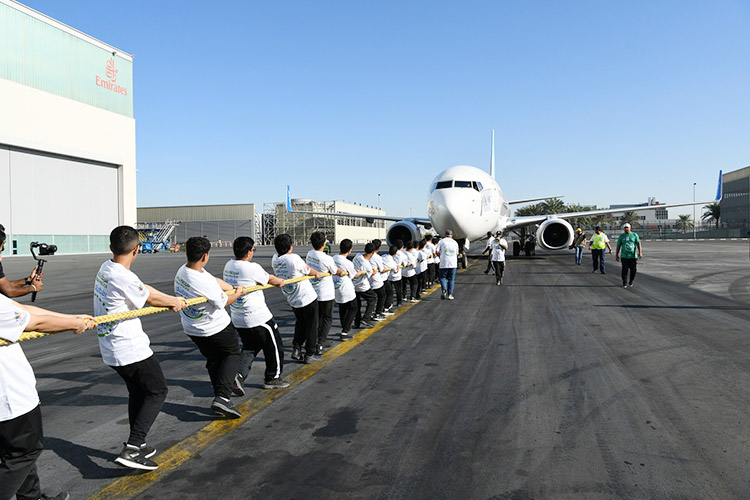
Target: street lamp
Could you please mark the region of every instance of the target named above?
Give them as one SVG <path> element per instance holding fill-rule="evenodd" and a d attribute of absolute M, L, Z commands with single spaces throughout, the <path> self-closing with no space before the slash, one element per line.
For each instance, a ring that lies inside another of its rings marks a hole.
<path fill-rule="evenodd" d="M 696 194 L 695 196 L 696 190 L 696 184 L 698 184 L 694 182 L 693 185 L 693 235 L 694 241 L 696 238 L 696 208 L 695 204 Z"/>

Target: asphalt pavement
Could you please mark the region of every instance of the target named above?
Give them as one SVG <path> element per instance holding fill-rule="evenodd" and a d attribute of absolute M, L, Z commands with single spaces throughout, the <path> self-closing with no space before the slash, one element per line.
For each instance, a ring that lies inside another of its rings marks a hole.
<path fill-rule="evenodd" d="M 608 255 L 608 275 L 592 274 L 588 254 L 582 266 L 574 266 L 572 253 L 538 253 L 536 257 L 509 260 L 504 284 L 497 287 L 478 260 L 457 276 L 456 301 L 444 301 L 434 292 L 373 331 L 363 330 L 345 351 L 346 342 L 327 353 L 325 365 L 310 371 L 287 358 L 284 374 L 296 381 L 290 389 L 272 395 L 260 388 L 263 361 L 257 360 L 250 375 L 248 396 L 236 400 L 253 415 L 234 429 L 228 427 L 208 411 L 212 393 L 201 355 L 181 330 L 177 315 L 167 312 L 143 319 L 171 390 L 148 439 L 168 459 L 156 473 L 135 473 L 112 463 L 127 434 L 127 391 L 118 376 L 101 362 L 94 334 L 60 334 L 22 344 L 36 372 L 43 410 L 47 449 L 38 462 L 45 491 L 69 490 L 74 498 L 88 498 L 103 490 L 112 498 L 433 499 L 602 499 L 743 498 L 748 497 L 750 346 L 748 335 L 750 267 L 747 242 L 646 242 L 634 289 L 622 289 L 618 264 Z M 45 287 L 36 304 L 65 312 L 91 312 L 93 276 L 105 256 L 53 256 L 45 268 Z M 133 268 L 144 281 L 168 292 L 184 255 L 141 255 Z M 288 345 L 292 344 L 293 316 L 277 289 L 264 292 Z M 28 258 L 2 261 L 10 278 L 27 273 Z M 230 253 L 225 249 L 214 249 L 208 269 L 218 275 Z M 269 270 L 271 250 L 262 248 L 257 260 Z M 202 440 L 199 452 L 178 452 Z"/>

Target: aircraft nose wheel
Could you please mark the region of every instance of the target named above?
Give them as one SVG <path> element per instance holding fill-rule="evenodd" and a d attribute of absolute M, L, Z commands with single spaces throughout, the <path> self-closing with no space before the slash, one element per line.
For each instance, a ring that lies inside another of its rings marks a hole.
<path fill-rule="evenodd" d="M 468 258 L 466 253 L 462 253 L 459 258 L 460 264 L 462 269 L 466 269 L 468 264 Z"/>

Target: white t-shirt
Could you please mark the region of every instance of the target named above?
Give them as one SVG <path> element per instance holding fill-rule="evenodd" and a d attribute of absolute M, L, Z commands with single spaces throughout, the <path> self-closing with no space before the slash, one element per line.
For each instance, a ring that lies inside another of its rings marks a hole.
<path fill-rule="evenodd" d="M 494 240 L 496 239 L 495 236 L 490 236 L 487 241 L 487 248 L 491 250 Z"/>
<path fill-rule="evenodd" d="M 191 306 L 180 311 L 180 316 L 183 328 L 187 335 L 202 337 L 208 337 L 220 332 L 232 322 L 225 309 L 228 297 L 221 288 L 215 277 L 205 270 L 199 271 L 188 268 L 186 264 L 181 266 L 176 275 L 174 285 L 176 295 L 189 299 L 199 297 L 206 297 L 208 301 Z"/>
<path fill-rule="evenodd" d="M 370 283 L 371 289 L 376 290 L 383 287 L 385 278 L 385 275 L 381 272 L 386 268 L 380 255 L 376 253 L 374 253 L 369 262 L 373 269 L 373 273 L 370 279 Z"/>
<path fill-rule="evenodd" d="M 274 254 L 272 261 L 272 266 L 274 270 L 274 274 L 281 279 L 288 280 L 302 276 L 306 276 L 310 273 L 310 269 L 298 254 L 288 253 L 281 256 Z M 284 285 L 281 289 L 291 307 L 296 308 L 305 307 L 317 299 L 317 295 L 309 279 L 298 282 Z"/>
<path fill-rule="evenodd" d="M 335 302 L 341 304 L 349 302 L 356 298 L 356 294 L 352 278 L 356 273 L 356 269 L 350 260 L 345 255 L 337 254 L 333 259 L 337 267 L 349 274 L 341 276 L 334 276 L 333 278 L 335 290 Z"/>
<path fill-rule="evenodd" d="M 266 305 L 263 289 L 243 295 L 230 305 L 231 321 L 236 328 L 252 328 L 264 324 L 274 317 Z M 249 287 L 259 285 L 267 285 L 269 281 L 269 275 L 258 263 L 233 259 L 227 262 L 223 271 L 223 280 L 235 287 L 240 286 Z"/>
<path fill-rule="evenodd" d="M 424 250 L 428 253 L 428 258 L 427 263 L 429 264 L 436 263 L 437 259 L 432 256 L 435 252 L 436 245 L 434 244 L 430 241 L 428 241 L 425 246 Z"/>
<path fill-rule="evenodd" d="M 418 258 L 418 272 L 421 273 L 425 272 L 427 270 L 428 264 L 429 255 L 425 248 L 421 250 L 417 250 Z"/>
<path fill-rule="evenodd" d="M 458 253 L 458 243 L 453 238 L 445 237 L 440 240 L 437 247 L 437 251 L 440 252 L 439 261 L 439 268 L 458 268 L 458 261 L 457 257 Z"/>
<path fill-rule="evenodd" d="M 417 251 L 413 249 L 404 252 L 407 260 L 404 267 L 402 271 L 403 277 L 411 277 L 416 275 L 417 269 Z"/>
<path fill-rule="evenodd" d="M 39 406 L 39 401 L 34 373 L 20 345 L 18 343 L 0 347 L 0 422 L 11 420 L 25 414 Z M 16 308 L 10 299 L 0 293 L 0 338 L 12 342 L 16 342 L 30 321 L 31 315 L 27 312 Z"/>
<path fill-rule="evenodd" d="M 150 293 L 137 275 L 122 265 L 107 259 L 100 267 L 95 279 L 93 303 L 95 317 L 143 308 Z M 96 325 L 101 355 L 104 363 L 110 366 L 125 366 L 144 360 L 153 355 L 149 338 L 143 330 L 140 317 Z"/>
<path fill-rule="evenodd" d="M 307 255 L 306 261 L 307 265 L 321 273 L 328 273 L 335 275 L 338 270 L 333 258 L 321 251 L 311 249 Z M 312 279 L 311 283 L 317 295 L 317 300 L 322 301 L 329 301 L 335 299 L 334 282 L 332 276 L 328 276 L 320 279 Z"/>
<path fill-rule="evenodd" d="M 400 280 L 402 276 L 404 271 L 403 266 L 408 262 L 408 258 L 403 251 L 399 250 L 393 257 L 394 260 L 399 268 L 399 272 L 398 279 Z"/>
<path fill-rule="evenodd" d="M 357 277 L 353 281 L 356 292 L 363 292 L 369 290 L 371 287 L 369 278 L 373 273 L 373 269 L 368 260 L 359 252 L 353 261 L 354 269 L 367 272 Z"/>
<path fill-rule="evenodd" d="M 508 246 L 507 241 L 503 238 L 495 238 L 493 242 L 492 249 L 492 254 L 491 261 L 505 262 L 505 253 Z"/>
<path fill-rule="evenodd" d="M 387 274 L 387 281 L 397 281 L 401 280 L 401 271 L 393 256 L 389 254 L 382 257 L 385 268 L 392 270 Z"/>

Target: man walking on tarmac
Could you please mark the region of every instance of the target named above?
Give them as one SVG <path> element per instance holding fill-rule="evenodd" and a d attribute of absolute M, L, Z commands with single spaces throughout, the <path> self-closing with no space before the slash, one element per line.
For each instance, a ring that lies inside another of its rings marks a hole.
<path fill-rule="evenodd" d="M 445 233 L 445 238 L 441 239 L 438 244 L 436 250 L 439 257 L 439 273 L 441 286 L 442 290 L 441 295 L 441 299 L 454 300 L 453 292 L 455 277 L 458 261 L 458 244 L 453 238 L 453 232 L 449 228 Z"/>
<path fill-rule="evenodd" d="M 583 252 L 586 244 L 586 235 L 582 231 L 581 227 L 578 227 L 575 233 L 573 242 L 569 248 L 574 249 L 575 251 L 575 261 L 576 265 L 581 265 Z"/>
<path fill-rule="evenodd" d="M 637 260 L 642 258 L 642 248 L 639 236 L 635 233 L 631 232 L 631 225 L 627 222 L 623 227 L 624 233 L 619 236 L 616 249 L 615 256 L 616 260 L 622 262 L 622 271 L 621 275 L 624 288 L 632 287 L 637 270 Z M 630 276 L 628 281 L 628 271 L 630 271 Z"/>
<path fill-rule="evenodd" d="M 602 232 L 600 226 L 595 226 L 595 233 L 590 241 L 589 246 L 592 252 L 593 268 L 593 273 L 600 269 L 601 274 L 606 274 L 604 255 L 604 249 L 607 248 L 612 255 L 612 249 L 608 238 L 605 233 Z"/>

